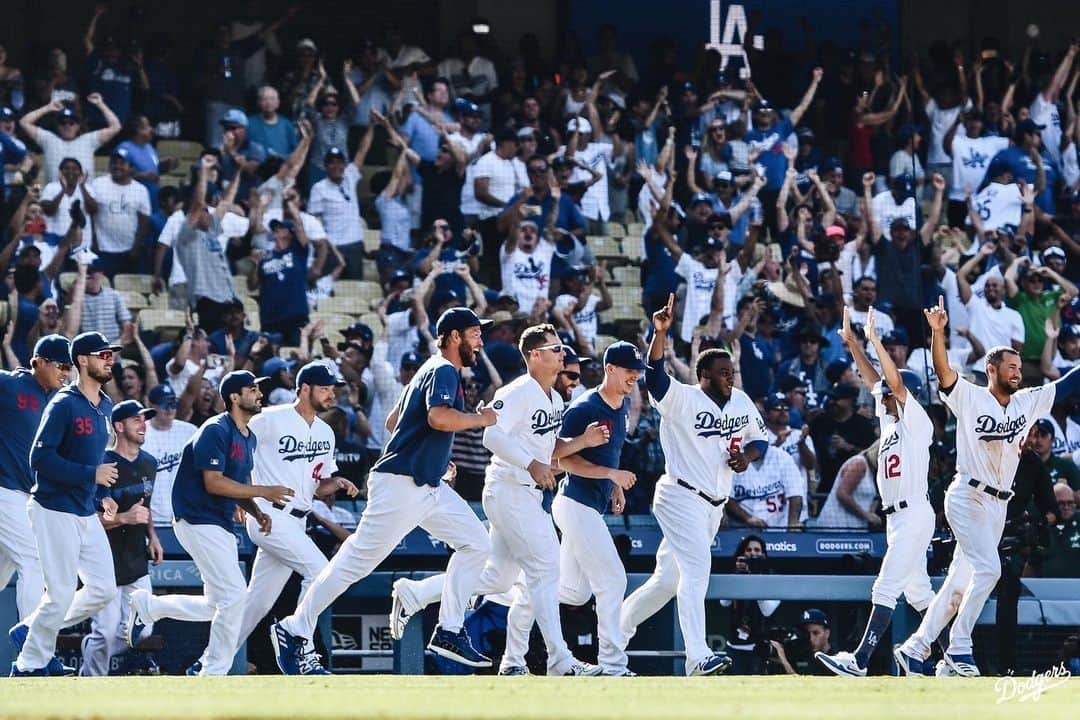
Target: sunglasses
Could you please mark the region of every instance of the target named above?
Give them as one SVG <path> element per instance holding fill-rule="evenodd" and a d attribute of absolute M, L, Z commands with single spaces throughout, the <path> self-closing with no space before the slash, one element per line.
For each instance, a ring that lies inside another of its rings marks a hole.
<path fill-rule="evenodd" d="M 114 352 L 111 350 L 104 350 L 99 352 L 93 353 L 89 353 L 88 356 L 97 358 L 103 361 L 107 361 L 112 360 L 114 356 Z"/>
<path fill-rule="evenodd" d="M 73 365 L 69 363 L 50 361 L 47 363 L 56 367 L 62 372 L 66 373 L 71 371 Z"/>
<path fill-rule="evenodd" d="M 579 372 L 573 371 L 561 371 L 560 374 L 564 376 L 571 381 L 579 381 L 581 376 Z"/>
<path fill-rule="evenodd" d="M 159 409 L 164 410 L 173 410 L 178 408 L 178 400 L 170 400 L 169 401 L 165 401 L 159 404 Z"/>
<path fill-rule="evenodd" d="M 533 348 L 533 350 L 538 351 L 549 351 L 555 354 L 559 354 L 563 353 L 563 345 L 560 343 L 556 343 Z"/>

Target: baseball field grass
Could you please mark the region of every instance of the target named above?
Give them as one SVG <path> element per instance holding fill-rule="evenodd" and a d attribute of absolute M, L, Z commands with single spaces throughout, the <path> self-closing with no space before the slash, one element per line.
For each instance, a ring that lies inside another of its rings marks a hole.
<path fill-rule="evenodd" d="M 198 720 L 204 718 L 243 718 L 303 720 L 307 718 L 468 719 L 559 720 L 564 718 L 636 720 L 708 718 L 752 718 L 756 720 L 864 718 L 879 720 L 922 718 L 1013 718 L 1029 713 L 1042 718 L 1073 717 L 1080 702 L 1080 679 L 1050 679 L 1039 696 L 1021 699 L 1024 688 L 1016 687 L 1012 697 L 1002 702 L 1002 680 L 995 678 L 964 679 L 842 678 L 775 677 L 763 678 L 610 678 L 339 676 L 315 679 L 253 676 L 226 678 L 187 678 L 183 677 L 0 679 L 0 718 L 138 718 Z"/>

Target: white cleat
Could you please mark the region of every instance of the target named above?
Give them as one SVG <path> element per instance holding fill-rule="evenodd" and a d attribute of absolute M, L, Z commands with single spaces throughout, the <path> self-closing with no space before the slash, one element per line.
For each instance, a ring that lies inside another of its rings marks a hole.
<path fill-rule="evenodd" d="M 967 677 L 978 677 L 980 672 L 972 655 L 968 654 L 960 655 L 956 655 L 945 652 L 944 659 L 947 664 L 957 675 Z"/>
<path fill-rule="evenodd" d="M 958 675 L 943 658 L 937 662 L 935 670 L 935 677 L 954 677 Z"/>
<path fill-rule="evenodd" d="M 389 617 L 390 633 L 393 640 L 398 641 L 402 639 L 406 626 L 414 613 L 410 612 L 406 609 L 402 596 L 405 591 L 403 583 L 412 582 L 405 578 L 402 578 L 394 582 L 392 590 L 392 607 Z"/>
<path fill-rule="evenodd" d="M 867 673 L 866 669 L 859 666 L 853 653 L 842 651 L 831 655 L 821 652 L 815 653 L 815 658 L 830 671 L 839 676 L 856 677 L 865 677 Z"/>
<path fill-rule="evenodd" d="M 562 673 L 563 676 L 582 676 L 593 677 L 603 675 L 603 670 L 600 666 L 578 660 L 575 660 L 566 672 Z"/>

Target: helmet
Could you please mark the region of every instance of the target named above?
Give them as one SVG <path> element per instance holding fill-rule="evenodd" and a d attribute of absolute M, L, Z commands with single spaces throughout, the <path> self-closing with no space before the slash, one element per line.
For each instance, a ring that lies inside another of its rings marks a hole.
<path fill-rule="evenodd" d="M 917 397 L 923 392 L 923 383 L 921 378 L 913 371 L 906 369 L 902 369 L 898 371 L 905 387 L 910 394 Z M 891 394 L 891 390 L 886 382 L 882 379 L 881 386 L 882 400 Z"/>

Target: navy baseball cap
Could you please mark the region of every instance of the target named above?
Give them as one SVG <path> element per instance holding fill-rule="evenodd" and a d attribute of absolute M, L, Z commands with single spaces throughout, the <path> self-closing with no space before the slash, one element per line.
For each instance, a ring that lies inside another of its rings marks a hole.
<path fill-rule="evenodd" d="M 1046 126 L 1041 124 L 1036 123 L 1033 119 L 1028 118 L 1017 125 L 1016 131 L 1016 135 L 1019 135 L 1030 132 L 1039 132 L 1045 129 Z"/>
<path fill-rule="evenodd" d="M 81 355 L 90 355 L 106 351 L 118 352 L 122 350 L 122 346 L 110 344 L 106 337 L 101 332 L 85 332 L 75 337 L 71 344 L 71 358 L 73 359 Z"/>
<path fill-rule="evenodd" d="M 400 362 L 400 367 L 418 367 L 422 364 L 422 360 L 419 354 L 413 351 L 407 351 L 402 356 Z"/>
<path fill-rule="evenodd" d="M 1005 160 L 996 158 L 990 162 L 987 172 L 987 177 L 993 178 L 1001 175 L 1007 172 L 1011 172 L 1011 168 Z"/>
<path fill-rule="evenodd" d="M 798 388 L 808 389 L 808 383 L 802 378 L 790 374 L 781 378 L 778 383 L 778 389 L 784 393 L 790 392 Z"/>
<path fill-rule="evenodd" d="M 838 169 L 842 169 L 843 165 L 839 158 L 835 156 L 830 156 L 824 160 L 821 166 L 821 172 L 824 173 L 831 172 Z"/>
<path fill-rule="evenodd" d="M 245 388 L 254 386 L 270 378 L 265 376 L 257 377 L 249 371 L 243 370 L 238 370 L 226 374 L 219 384 L 219 392 L 222 398 L 227 399 L 232 393 L 238 393 Z"/>
<path fill-rule="evenodd" d="M 454 108 L 462 115 L 466 115 L 477 116 L 481 115 L 480 109 L 478 105 L 466 98 L 458 97 L 454 103 Z"/>
<path fill-rule="evenodd" d="M 166 407 L 170 406 L 174 407 L 178 404 L 178 399 L 174 391 L 170 385 L 166 384 L 158 384 L 149 391 L 148 399 L 151 404 Z"/>
<path fill-rule="evenodd" d="M 261 370 L 266 376 L 272 376 L 283 370 L 289 370 L 293 367 L 294 363 L 279 357 L 271 357 L 263 363 Z"/>
<path fill-rule="evenodd" d="M 702 202 L 712 205 L 713 197 L 707 193 L 701 192 L 693 195 L 689 205 L 691 208 L 695 205 Z"/>
<path fill-rule="evenodd" d="M 48 362 L 71 365 L 72 363 L 70 342 L 64 337 L 58 334 L 50 334 L 39 339 L 35 345 L 33 353 L 33 357 L 40 357 Z"/>
<path fill-rule="evenodd" d="M 492 324 L 491 320 L 481 320 L 470 308 L 456 307 L 447 310 L 439 317 L 436 326 L 436 336 L 443 336 L 456 330 L 460 332 L 472 327 L 479 327 L 484 328 Z"/>
<path fill-rule="evenodd" d="M 1044 263 L 1050 258 L 1055 257 L 1062 259 L 1066 259 L 1066 255 L 1063 249 L 1058 246 L 1050 246 L 1043 250 L 1041 254 L 1041 257 Z"/>
<path fill-rule="evenodd" d="M 110 157 L 112 159 L 121 159 L 129 163 L 132 163 L 131 155 L 127 148 L 121 147 L 117 147 L 112 153 Z"/>
<path fill-rule="evenodd" d="M 885 335 L 882 339 L 882 344 L 886 346 L 891 345 L 902 345 L 907 346 L 910 344 L 908 334 L 904 328 L 896 328 Z"/>
<path fill-rule="evenodd" d="M 289 220 L 280 220 L 274 219 L 269 222 L 269 228 L 272 232 L 281 227 L 283 227 L 295 234 L 295 224 Z"/>
<path fill-rule="evenodd" d="M 608 346 L 605 351 L 603 359 L 604 364 L 611 364 L 625 369 L 643 371 L 647 368 L 641 351 L 637 346 L 625 341 L 618 341 Z"/>
<path fill-rule="evenodd" d="M 411 283 L 413 277 L 411 273 L 407 270 L 399 268 L 391 273 L 387 281 L 390 286 L 400 281 L 410 281 Z"/>
<path fill-rule="evenodd" d="M 2 106 L 4 107 L 0 107 L 0 120 L 16 120 L 16 115 L 15 111 L 11 108 L 7 106 Z"/>
<path fill-rule="evenodd" d="M 361 322 L 357 322 L 341 331 L 342 335 L 346 338 L 359 338 L 365 341 L 374 341 L 374 335 L 372 329 L 366 324 Z"/>
<path fill-rule="evenodd" d="M 301 368 L 296 377 L 296 386 L 299 387 L 304 384 L 315 386 L 331 386 L 340 387 L 346 384 L 344 380 L 334 372 L 323 362 L 312 362 Z"/>
<path fill-rule="evenodd" d="M 811 608 L 804 610 L 800 618 L 800 624 L 819 624 L 827 628 L 831 626 L 827 615 L 821 609 Z"/>
<path fill-rule="evenodd" d="M 764 406 L 765 410 L 786 409 L 790 409 L 790 404 L 786 397 L 783 393 L 778 392 L 770 395 L 765 399 Z"/>
<path fill-rule="evenodd" d="M 851 367 L 849 362 L 845 360 L 835 360 L 826 366 L 826 378 L 832 383 L 838 382 L 845 372 Z"/>
<path fill-rule="evenodd" d="M 840 400 L 849 399 L 853 400 L 858 397 L 859 391 L 857 387 L 848 383 L 839 383 L 834 385 L 830 391 L 830 395 L 833 399 Z"/>
<path fill-rule="evenodd" d="M 81 122 L 77 112 L 73 107 L 65 105 L 63 109 L 59 113 L 62 122 L 68 120 L 77 123 Z"/>
<path fill-rule="evenodd" d="M 1037 420 L 1034 424 L 1034 429 L 1040 433 L 1049 435 L 1052 437 L 1056 434 L 1055 431 L 1054 424 L 1049 419 L 1044 418 Z"/>
<path fill-rule="evenodd" d="M 340 148 L 336 146 L 332 146 L 327 151 L 324 157 L 324 164 L 335 158 L 346 161 L 346 156 L 344 151 Z"/>
<path fill-rule="evenodd" d="M 152 408 L 145 408 L 138 400 L 125 400 L 113 406 L 111 422 L 121 422 L 141 414 L 145 419 L 151 419 L 157 414 L 157 410 Z"/>
<path fill-rule="evenodd" d="M 1059 337 L 1064 340 L 1068 340 L 1080 337 L 1080 326 L 1073 324 L 1064 324 L 1061 328 Z"/>
<path fill-rule="evenodd" d="M 248 127 L 248 120 L 246 115 L 240 108 L 232 108 L 226 112 L 219 122 L 223 127 L 232 127 L 239 126 L 244 128 Z"/>

